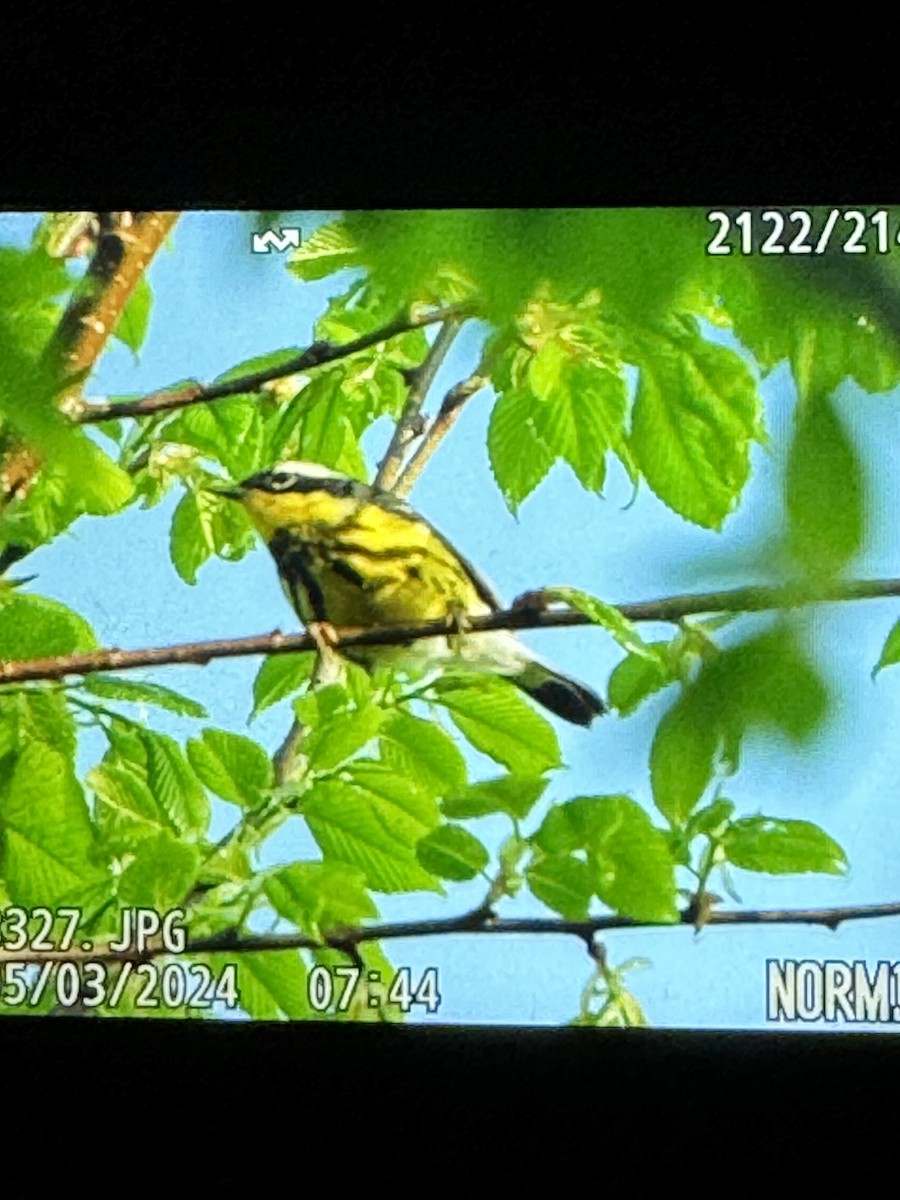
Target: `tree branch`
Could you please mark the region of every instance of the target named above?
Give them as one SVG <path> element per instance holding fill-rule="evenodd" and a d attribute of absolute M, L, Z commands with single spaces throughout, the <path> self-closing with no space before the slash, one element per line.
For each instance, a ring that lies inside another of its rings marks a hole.
<path fill-rule="evenodd" d="M 41 659 L 0 661 L 0 684 L 40 680 L 59 680 L 68 676 L 173 664 L 206 664 L 213 659 L 298 652 L 319 649 L 314 637 L 304 633 L 285 634 L 277 630 L 272 633 L 133 650 L 113 648 Z M 900 579 L 847 581 L 817 592 L 796 586 L 755 586 L 705 593 L 679 595 L 645 602 L 626 603 L 615 606 L 621 614 L 632 621 L 676 623 L 686 616 L 717 612 L 751 612 L 861 599 L 874 599 L 900 596 Z M 583 626 L 593 624 L 584 613 L 568 610 L 545 610 L 524 605 L 507 610 L 466 619 L 466 634 L 503 629 L 518 630 L 542 628 Z M 337 631 L 336 651 L 357 646 L 402 644 L 428 637 L 446 637 L 456 631 L 456 625 L 442 619 L 414 625 L 371 628 L 345 628 Z"/>
<path fill-rule="evenodd" d="M 456 384 L 446 395 L 437 415 L 397 480 L 393 489 L 397 495 L 406 496 L 409 492 L 426 464 L 459 415 L 465 402 L 476 392 L 488 382 L 488 377 L 479 370 L 468 378 Z"/>
<path fill-rule="evenodd" d="M 694 927 L 696 918 L 690 908 L 679 914 L 677 922 L 644 921 L 620 915 L 608 915 L 585 920 L 554 918 L 500 918 L 483 907 L 455 917 L 405 922 L 391 922 L 326 931 L 319 939 L 300 933 L 249 935 L 233 929 L 187 942 L 182 954 L 223 953 L 249 953 L 295 949 L 320 949 L 324 946 L 343 951 L 368 942 L 460 934 L 491 935 L 572 935 L 590 944 L 598 934 L 623 929 L 672 928 Z M 819 925 L 835 931 L 843 922 L 900 916 L 900 901 L 881 904 L 817 908 L 729 911 L 711 911 L 703 926 L 770 925 L 800 924 Z M 143 961 L 171 953 L 158 943 L 140 950 L 131 947 L 115 951 L 98 946 L 89 950 L 22 951 L 0 950 L 0 960 L 19 963 Z"/>
<path fill-rule="evenodd" d="M 444 323 L 424 360 L 411 374 L 411 384 L 407 400 L 384 456 L 378 467 L 374 482 L 374 486 L 391 490 L 396 482 L 406 449 L 415 437 L 422 434 L 421 407 L 441 365 L 460 328 L 462 320 L 455 316 Z"/>
<path fill-rule="evenodd" d="M 340 347 L 327 342 L 316 342 L 294 358 L 278 366 L 213 385 L 192 384 L 174 391 L 162 391 L 131 401 L 85 405 L 73 413 L 74 420 L 80 424 L 94 423 L 126 416 L 146 416 L 179 409 L 198 403 L 213 401 L 242 393 L 256 391 L 264 384 L 318 366 L 351 356 L 400 334 L 453 318 L 461 318 L 464 314 L 458 305 L 435 311 L 404 313 L 382 328 L 362 336 Z"/>

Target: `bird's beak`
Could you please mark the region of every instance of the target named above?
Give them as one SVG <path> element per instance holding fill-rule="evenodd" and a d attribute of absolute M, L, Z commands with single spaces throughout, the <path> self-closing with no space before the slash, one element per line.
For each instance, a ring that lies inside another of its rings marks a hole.
<path fill-rule="evenodd" d="M 213 494 L 237 501 L 243 500 L 246 494 L 245 490 L 241 485 L 235 484 L 226 484 L 222 486 L 214 485 L 204 487 L 203 490 Z"/>

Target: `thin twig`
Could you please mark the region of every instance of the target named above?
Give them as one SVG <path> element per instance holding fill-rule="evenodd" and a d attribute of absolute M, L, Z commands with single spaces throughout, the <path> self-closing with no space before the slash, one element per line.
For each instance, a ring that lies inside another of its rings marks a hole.
<path fill-rule="evenodd" d="M 459 415 L 465 402 L 476 392 L 489 381 L 485 374 L 476 372 L 467 379 L 456 384 L 446 395 L 437 415 L 397 480 L 393 489 L 397 495 L 404 496 L 408 494 L 424 467 Z"/>
<path fill-rule="evenodd" d="M 454 917 L 337 928 L 323 933 L 318 939 L 303 933 L 249 935 L 232 928 L 207 937 L 187 941 L 182 954 L 221 953 L 251 953 L 297 949 L 345 948 L 369 942 L 452 935 L 572 935 L 591 945 L 597 934 L 622 929 L 681 928 L 694 926 L 694 917 L 689 909 L 679 914 L 675 922 L 647 921 L 620 915 L 608 915 L 585 920 L 550 918 L 497 918 L 481 906 L 473 911 Z M 729 911 L 712 910 L 704 926 L 796 924 L 820 925 L 834 931 L 844 922 L 900 916 L 900 901 L 880 904 L 818 908 Z M 22 951 L 0 950 L 0 960 L 21 963 L 142 961 L 171 953 L 163 944 L 152 944 L 140 950 L 131 947 L 114 951 L 101 945 L 88 950 Z"/>
<path fill-rule="evenodd" d="M 412 441 L 422 433 L 421 409 L 436 375 L 462 324 L 461 318 L 453 317 L 446 321 L 441 327 L 423 362 L 410 373 L 411 383 L 407 400 L 384 456 L 378 467 L 374 482 L 375 486 L 389 490 L 393 488 L 399 474 L 405 452 Z"/>
<path fill-rule="evenodd" d="M 209 385 L 191 384 L 174 391 L 160 391 L 132 401 L 89 404 L 74 412 L 73 419 L 79 424 L 94 423 L 127 416 L 146 416 L 259 390 L 266 383 L 353 355 L 400 334 L 463 315 L 463 310 L 456 305 L 439 310 L 402 314 L 383 328 L 364 335 L 345 345 L 317 342 L 292 359 L 280 365 L 221 383 Z"/>
<path fill-rule="evenodd" d="M 0 683 L 63 679 L 67 676 L 172 664 L 205 664 L 214 659 L 317 650 L 317 642 L 308 634 L 285 634 L 277 630 L 273 633 L 133 650 L 111 648 L 77 654 L 18 661 L 0 661 Z M 656 600 L 616 605 L 618 611 L 630 621 L 675 623 L 686 616 L 717 612 L 754 612 L 860 599 L 876 599 L 900 596 L 900 579 L 846 581 L 819 592 L 784 586 L 755 586 L 705 593 L 679 595 Z M 503 629 L 517 630 L 592 625 L 585 613 L 568 610 L 543 610 L 525 605 L 488 615 L 466 617 L 466 634 Z M 334 646 L 337 651 L 358 646 L 403 644 L 429 637 L 446 637 L 452 630 L 447 621 L 435 620 L 420 624 L 372 628 L 339 628 Z"/>

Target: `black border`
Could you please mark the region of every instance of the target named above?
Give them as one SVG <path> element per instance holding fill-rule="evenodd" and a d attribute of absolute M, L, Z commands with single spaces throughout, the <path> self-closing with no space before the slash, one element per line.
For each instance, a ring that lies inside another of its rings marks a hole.
<path fill-rule="evenodd" d="M 610 63 L 591 40 L 584 58 L 574 53 L 578 30 L 553 57 L 558 69 L 549 82 L 536 68 L 550 49 L 527 4 L 515 18 L 513 42 L 529 28 L 522 63 L 510 68 L 480 29 L 463 59 L 451 61 L 435 28 L 397 37 L 388 56 L 375 44 L 348 52 L 338 28 L 298 55 L 292 41 L 276 39 L 231 60 L 181 24 L 166 41 L 111 44 L 108 30 L 85 24 L 82 39 L 48 51 L 41 38 L 37 65 L 18 58 L 15 28 L 33 42 L 36 19 L 19 9 L 7 16 L 0 62 L 13 97 L 5 106 L 0 143 L 0 203 L 9 207 L 116 209 L 186 207 L 285 208 L 808 203 L 888 203 L 900 200 L 895 107 L 870 90 L 867 102 L 836 103 L 830 79 L 800 54 L 792 65 L 758 62 L 761 99 L 750 98 L 728 58 L 713 59 L 687 83 L 677 75 L 691 35 L 653 36 L 651 14 L 640 38 L 618 45 Z M 80 1134 L 82 1151 L 59 1164 L 71 1171 L 105 1167 L 109 1178 L 174 1170 L 169 1147 L 191 1147 L 201 1177 L 234 1179 L 248 1160 L 264 1179 L 279 1158 L 326 1160 L 336 1185 L 367 1190 L 367 1172 L 379 1171 L 379 1186 L 432 1187 L 448 1164 L 472 1173 L 490 1163 L 503 1174 L 550 1163 L 572 1187 L 584 1168 L 602 1185 L 674 1161 L 693 1164 L 697 1188 L 716 1188 L 715 1164 L 743 1178 L 761 1169 L 776 1183 L 786 1165 L 803 1165 L 863 1127 L 870 1157 L 893 1115 L 900 1040 L 893 1035 L 836 1035 L 265 1025 L 9 1018 L 0 1022 L 0 1078 L 18 1157 L 33 1139 L 32 1165 L 52 1166 L 48 1138 L 54 1129 Z M 769 76 L 790 70 L 801 96 L 771 95 Z M 411 1175 L 409 1164 L 423 1151 L 432 1173 Z M 232 32 L 239 40 L 252 15 L 245 13 Z"/>

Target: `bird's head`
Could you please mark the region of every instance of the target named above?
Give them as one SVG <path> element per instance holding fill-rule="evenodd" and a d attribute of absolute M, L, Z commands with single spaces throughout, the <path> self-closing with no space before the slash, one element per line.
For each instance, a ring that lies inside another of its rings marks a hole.
<path fill-rule="evenodd" d="M 220 495 L 240 502 L 267 541 L 277 529 L 292 525 L 310 523 L 331 523 L 336 517 L 338 508 L 363 495 L 367 485 L 315 462 L 287 461 L 274 466 L 269 470 L 258 473 L 237 484 L 213 489 Z"/>

